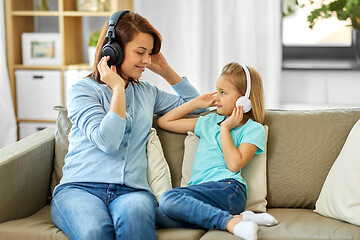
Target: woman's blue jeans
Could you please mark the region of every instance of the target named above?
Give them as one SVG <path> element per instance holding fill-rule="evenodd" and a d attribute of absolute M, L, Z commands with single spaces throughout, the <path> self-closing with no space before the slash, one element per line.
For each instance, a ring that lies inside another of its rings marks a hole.
<path fill-rule="evenodd" d="M 72 240 L 82 239 L 86 240 L 129 239 L 156 239 L 155 226 L 155 210 L 158 205 L 157 201 L 154 195 L 148 191 L 131 188 L 126 186 L 117 184 L 95 183 L 71 183 L 59 186 L 54 195 L 51 205 L 51 216 L 54 223 L 59 228 Z"/>
<path fill-rule="evenodd" d="M 246 193 L 245 186 L 236 180 L 232 179 L 225 179 L 220 181 L 215 181 L 179 188 L 175 188 L 164 193 L 160 200 L 160 206 L 156 211 L 156 222 L 159 227 L 168 228 L 201 228 L 212 229 L 217 228 L 221 230 L 226 230 L 226 226 L 229 220 L 235 215 L 242 213 L 246 206 L 246 201 L 247 197 Z"/>

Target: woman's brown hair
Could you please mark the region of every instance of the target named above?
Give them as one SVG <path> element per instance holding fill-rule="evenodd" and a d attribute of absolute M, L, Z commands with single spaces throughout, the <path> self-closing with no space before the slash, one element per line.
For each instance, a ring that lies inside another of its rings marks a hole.
<path fill-rule="evenodd" d="M 259 73 L 256 69 L 251 67 L 246 67 L 249 69 L 251 81 L 251 89 L 249 97 L 251 102 L 252 108 L 249 112 L 244 115 L 247 116 L 253 120 L 262 124 L 263 124 L 265 116 L 264 102 L 263 91 L 263 85 L 261 77 Z M 247 82 L 246 76 L 245 72 L 240 64 L 236 63 L 230 63 L 225 65 L 222 71 L 221 76 L 227 76 L 236 89 L 238 93 L 242 96 L 244 96 L 246 92 Z"/>
<path fill-rule="evenodd" d="M 149 23 L 149 21 L 140 15 L 132 12 L 130 12 L 122 16 L 115 29 L 116 35 L 116 39 L 121 45 L 124 50 L 127 43 L 131 42 L 138 33 L 147 33 L 152 35 L 154 39 L 154 43 L 151 55 L 154 55 L 160 52 L 161 46 L 162 41 L 160 33 Z M 94 66 L 93 67 L 93 72 L 87 75 L 97 82 L 102 84 L 103 83 L 100 78 L 100 74 L 97 68 L 97 66 L 102 57 L 101 55 L 101 51 L 103 47 L 108 41 L 105 37 L 108 29 L 108 20 L 104 25 L 101 30 L 96 49 Z M 134 79 L 130 77 L 128 81 L 132 83 L 139 83 L 139 79 Z M 117 73 L 121 76 L 120 65 L 116 66 Z"/>

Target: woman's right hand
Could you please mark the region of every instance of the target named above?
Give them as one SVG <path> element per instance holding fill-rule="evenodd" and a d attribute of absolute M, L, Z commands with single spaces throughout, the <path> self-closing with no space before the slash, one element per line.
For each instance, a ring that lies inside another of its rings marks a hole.
<path fill-rule="evenodd" d="M 107 63 L 110 58 L 109 56 L 105 56 L 107 57 L 102 57 L 97 66 L 100 76 L 101 81 L 105 83 L 107 85 L 113 90 L 119 88 L 125 88 L 126 82 L 125 80 L 118 75 L 116 70 L 116 66 L 111 66 L 111 68 L 110 69 Z"/>

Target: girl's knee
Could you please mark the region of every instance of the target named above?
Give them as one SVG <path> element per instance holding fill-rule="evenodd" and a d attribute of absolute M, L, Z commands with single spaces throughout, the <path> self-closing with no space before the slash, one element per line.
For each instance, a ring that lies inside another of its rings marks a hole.
<path fill-rule="evenodd" d="M 161 196 L 159 205 L 163 212 L 167 213 L 169 211 L 174 207 L 175 203 L 174 203 L 179 197 L 180 192 L 179 192 L 175 189 L 173 189 L 166 192 Z"/>
<path fill-rule="evenodd" d="M 176 196 L 178 196 L 179 192 L 178 193 L 177 189 L 172 189 L 168 191 L 164 192 L 160 198 L 160 205 L 165 204 L 167 202 L 172 201 L 172 199 Z"/>

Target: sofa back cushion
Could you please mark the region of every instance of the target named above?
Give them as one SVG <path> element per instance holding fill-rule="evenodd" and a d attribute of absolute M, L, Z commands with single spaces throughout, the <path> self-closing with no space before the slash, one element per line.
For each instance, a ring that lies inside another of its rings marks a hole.
<path fill-rule="evenodd" d="M 154 117 L 153 126 L 156 130 L 162 146 L 165 158 L 168 164 L 170 169 L 172 186 L 173 188 L 180 187 L 181 180 L 182 176 L 182 167 L 184 151 L 184 141 L 187 134 L 180 134 L 167 131 L 158 127 L 157 122 L 158 117 Z"/>
<path fill-rule="evenodd" d="M 268 199 L 268 207 L 285 208 L 308 208 L 313 209 L 327 175 L 330 169 L 337 157 L 352 127 L 360 117 L 360 109 L 343 109 L 341 110 L 285 111 L 279 111 L 273 110 L 267 111 L 264 124 L 269 126 L 267 166 L 268 190 L 267 201 Z"/>

